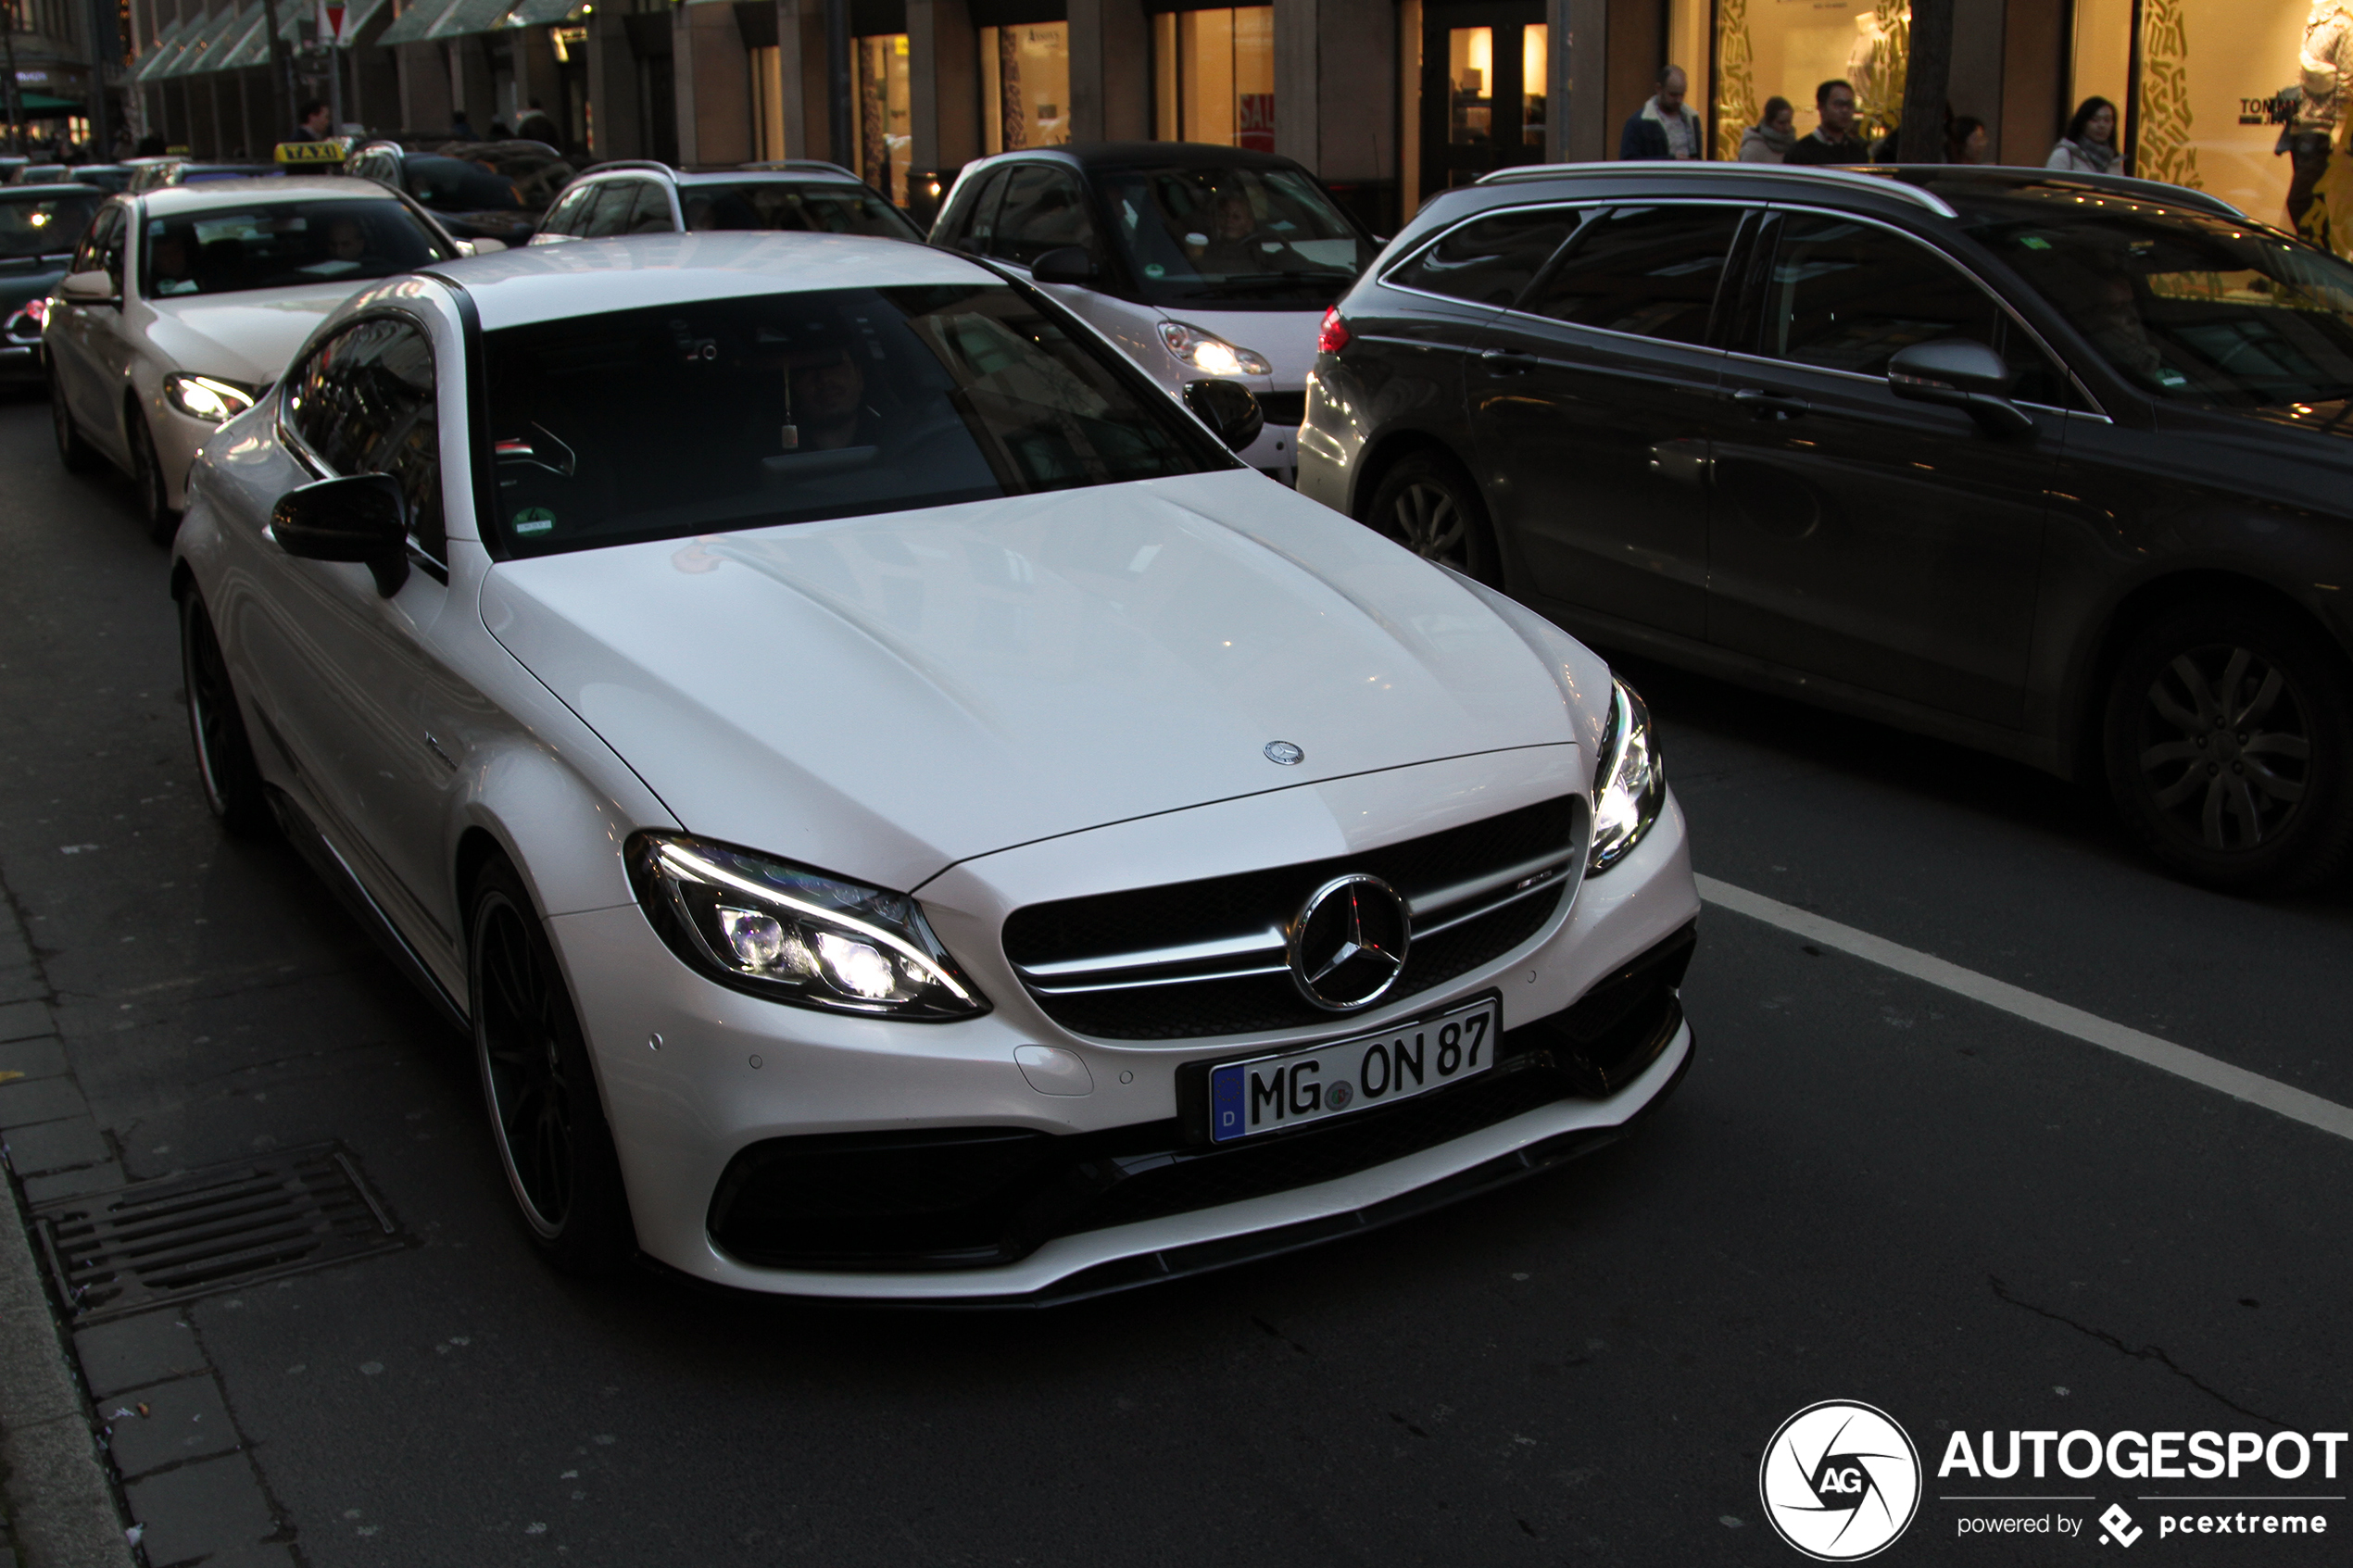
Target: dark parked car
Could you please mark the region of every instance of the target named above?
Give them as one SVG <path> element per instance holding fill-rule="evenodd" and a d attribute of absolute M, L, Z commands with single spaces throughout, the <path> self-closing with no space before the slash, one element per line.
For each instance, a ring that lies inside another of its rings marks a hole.
<path fill-rule="evenodd" d="M 1433 199 L 1327 319 L 1302 445 L 1301 488 L 1419 550 L 1518 595 L 1590 640 L 1998 752 L 2108 789 L 2133 832 L 2177 872 L 2222 888 L 2284 889 L 2333 875 L 2353 848 L 2353 268 L 2196 192 L 2123 180 L 2001 169 L 1791 170 L 1734 164 L 1515 169 Z"/>
<path fill-rule="evenodd" d="M 574 169 L 552 147 L 535 141 L 510 140 L 491 143 L 453 144 L 424 151 L 392 140 L 371 143 L 354 150 L 345 167 L 347 173 L 374 180 L 414 199 L 430 211 L 452 235 L 463 239 L 493 239 L 510 246 L 525 245 L 558 194 L 574 178 Z"/>
<path fill-rule="evenodd" d="M 0 187 L 0 386 L 40 384 L 43 374 L 41 346 L 47 300 L 65 272 L 75 247 L 106 193 L 79 183 Z"/>

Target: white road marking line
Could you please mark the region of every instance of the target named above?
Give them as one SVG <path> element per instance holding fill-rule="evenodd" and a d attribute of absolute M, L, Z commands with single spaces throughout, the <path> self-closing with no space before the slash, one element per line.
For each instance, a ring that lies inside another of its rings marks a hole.
<path fill-rule="evenodd" d="M 2352 1142 L 2353 1109 L 1927 954 L 1716 879 L 1697 876 L 1698 889 L 1705 901 L 1964 997 Z"/>

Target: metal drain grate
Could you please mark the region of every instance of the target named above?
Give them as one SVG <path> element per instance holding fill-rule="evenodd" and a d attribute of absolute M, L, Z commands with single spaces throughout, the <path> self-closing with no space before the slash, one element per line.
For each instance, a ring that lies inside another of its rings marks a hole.
<path fill-rule="evenodd" d="M 39 1206 L 33 1214 L 48 1261 L 75 1323 L 94 1322 L 404 1247 L 406 1242 L 340 1144 L 327 1143 Z"/>

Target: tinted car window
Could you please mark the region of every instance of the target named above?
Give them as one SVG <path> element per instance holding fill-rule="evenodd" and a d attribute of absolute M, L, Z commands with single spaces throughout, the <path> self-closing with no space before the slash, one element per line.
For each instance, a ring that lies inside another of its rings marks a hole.
<path fill-rule="evenodd" d="M 1705 342 L 1717 292 L 1743 211 L 1733 206 L 1619 207 L 1587 222 L 1563 257 L 1539 283 L 1522 308 L 1563 321 L 1683 344 Z"/>
<path fill-rule="evenodd" d="M 577 234 L 582 220 L 597 196 L 598 188 L 592 186 L 574 189 L 565 194 L 548 213 L 540 227 L 542 232 L 565 235 Z"/>
<path fill-rule="evenodd" d="M 1109 220 L 1144 295 L 1152 304 L 1317 308 L 1336 301 L 1377 252 L 1305 172 L 1280 167 L 1185 167 L 1097 171 L 1093 179 Z"/>
<path fill-rule="evenodd" d="M 614 181 L 594 188 L 594 204 L 576 232 L 581 238 L 608 237 L 624 232 L 627 219 L 634 207 L 635 182 Z"/>
<path fill-rule="evenodd" d="M 427 555 L 443 559 L 446 545 L 439 470 L 437 414 L 433 359 L 429 340 L 416 325 L 397 319 L 381 318 L 359 323 L 327 341 L 287 378 L 286 417 L 305 444 L 336 474 L 387 473 L 398 479 L 410 508 L 413 538 Z"/>
<path fill-rule="evenodd" d="M 2353 268 L 2326 252 L 2221 217 L 2144 205 L 2135 212 L 2084 213 L 2078 205 L 2022 192 L 2010 200 L 1982 204 L 1994 220 L 1975 224 L 1976 233 L 2085 335 L 2117 373 L 2149 396 L 2215 407 L 2278 407 L 2353 397 Z"/>
<path fill-rule="evenodd" d="M 2012 395 L 2029 401 L 2065 407 L 2067 383 L 2059 371 L 1984 289 L 1928 245 L 1872 225 L 1830 215 L 1792 213 L 1783 221 L 1768 277 L 1763 314 L 1763 353 L 1809 366 L 1879 377 L 1895 352 L 1915 344 L 1948 338 L 1969 338 L 2004 354 L 2019 375 Z"/>
<path fill-rule="evenodd" d="M 1050 250 L 1076 245 L 1097 254 L 1096 233 L 1076 180 L 1065 170 L 1047 166 L 1030 165 L 1015 167 L 998 214 L 991 255 L 1025 267 Z"/>
<path fill-rule="evenodd" d="M 520 210 L 526 205 L 514 182 L 484 165 L 450 157 L 412 155 L 405 160 L 404 178 L 409 194 L 427 207 L 453 211 L 491 211 Z"/>
<path fill-rule="evenodd" d="M 951 227 L 947 242 L 952 248 L 971 254 L 987 254 L 989 241 L 993 237 L 998 199 L 1005 181 L 1005 170 L 1000 169 L 990 170 L 981 178 L 974 194 L 961 207 Z"/>
<path fill-rule="evenodd" d="M 627 220 L 625 232 L 631 233 L 673 232 L 673 218 L 668 193 L 661 184 L 649 181 L 635 182 L 635 196 Z"/>
<path fill-rule="evenodd" d="M 682 184 L 677 192 L 688 231 L 792 231 L 862 234 L 921 241 L 922 234 L 905 216 L 865 186 L 828 183 L 796 184 L 774 181 L 749 181 L 741 182 Z"/>
<path fill-rule="evenodd" d="M 1481 219 L 1456 228 L 1389 275 L 1388 281 L 1401 286 L 1491 306 L 1510 306 L 1587 214 L 1578 209 L 1550 208 L 1515 211 Z"/>
<path fill-rule="evenodd" d="M 0 194 L 0 259 L 64 255 L 74 250 L 104 196 L 94 189 L 86 193 L 60 194 L 26 192 Z"/>
<path fill-rule="evenodd" d="M 380 200 L 285 201 L 147 219 L 142 238 L 142 292 L 150 298 L 360 281 L 405 272 L 453 256 L 447 247 L 407 206 L 390 198 Z"/>
<path fill-rule="evenodd" d="M 484 339 L 498 499 L 494 521 L 509 550 L 528 555 L 1202 471 L 1232 462 L 1195 422 L 1113 354 L 1068 330 L 1025 294 L 1004 285 L 974 284 L 788 293 L 573 318 L 492 332 Z"/>

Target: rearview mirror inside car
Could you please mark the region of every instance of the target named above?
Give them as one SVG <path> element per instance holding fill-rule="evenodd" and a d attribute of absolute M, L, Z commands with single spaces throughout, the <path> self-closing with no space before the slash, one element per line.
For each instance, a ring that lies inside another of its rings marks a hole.
<path fill-rule="evenodd" d="M 1183 398 L 1188 408 L 1231 450 L 1239 452 L 1254 442 L 1264 426 L 1264 415 L 1252 391 L 1238 382 L 1223 380 L 1206 380 L 1189 383 L 1183 387 Z"/>
<path fill-rule="evenodd" d="M 1086 284 L 1095 281 L 1098 271 L 1095 262 L 1086 250 L 1077 246 L 1064 246 L 1048 251 L 1038 257 L 1031 266 L 1031 274 L 1034 282 L 1062 284 Z"/>
<path fill-rule="evenodd" d="M 2016 377 L 2001 356 L 1983 344 L 1966 339 L 1944 339 L 1905 347 L 1890 360 L 1887 373 L 1890 389 L 1897 397 L 1963 408 L 1991 433 L 2023 434 L 2036 429 L 2033 419 L 2008 398 L 2008 391 Z"/>
<path fill-rule="evenodd" d="M 389 598 L 408 578 L 409 507 L 396 480 L 385 474 L 360 474 L 318 481 L 287 493 L 280 498 L 272 513 L 271 532 L 280 547 L 292 556 L 313 560 L 362 563 L 369 567 L 381 595 Z"/>
<path fill-rule="evenodd" d="M 70 302 L 87 304 L 112 303 L 117 301 L 116 286 L 111 276 L 101 269 L 68 274 L 58 284 L 59 296 Z"/>

